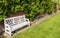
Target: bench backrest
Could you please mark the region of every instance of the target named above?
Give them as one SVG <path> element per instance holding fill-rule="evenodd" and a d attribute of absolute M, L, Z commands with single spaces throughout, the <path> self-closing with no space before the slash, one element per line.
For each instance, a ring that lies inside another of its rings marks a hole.
<path fill-rule="evenodd" d="M 19 16 L 8 18 L 4 20 L 5 24 L 13 25 L 16 24 L 21 23 L 25 21 L 25 15 L 21 15 L 23 16 Z"/>

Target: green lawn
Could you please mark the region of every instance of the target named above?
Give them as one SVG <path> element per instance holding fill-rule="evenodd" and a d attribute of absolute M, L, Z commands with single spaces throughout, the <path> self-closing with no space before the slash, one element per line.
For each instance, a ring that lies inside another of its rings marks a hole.
<path fill-rule="evenodd" d="M 57 14 L 49 19 L 45 21 L 37 26 L 32 27 L 28 29 L 27 30 L 20 33 L 12 37 L 15 38 L 60 38 L 60 13 Z"/>

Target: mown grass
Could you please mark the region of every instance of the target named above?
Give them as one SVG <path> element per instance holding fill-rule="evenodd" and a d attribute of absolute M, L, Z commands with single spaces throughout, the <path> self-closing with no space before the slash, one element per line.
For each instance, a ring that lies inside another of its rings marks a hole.
<path fill-rule="evenodd" d="M 60 38 L 60 13 L 57 14 L 49 19 L 38 25 L 30 28 L 25 31 L 22 32 L 12 37 L 13 38 Z"/>

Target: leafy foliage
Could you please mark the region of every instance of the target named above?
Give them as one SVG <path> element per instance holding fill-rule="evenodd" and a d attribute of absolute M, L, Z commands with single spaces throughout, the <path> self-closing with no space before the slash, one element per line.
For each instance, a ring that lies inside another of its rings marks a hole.
<path fill-rule="evenodd" d="M 0 21 L 1 21 L 5 18 L 12 13 L 17 13 L 19 11 L 27 11 L 29 13 L 25 15 L 27 16 L 25 17 L 28 17 L 31 21 L 34 20 L 35 15 L 38 14 L 46 12 L 47 13 L 51 13 L 53 11 L 54 7 L 54 3 L 50 0 L 0 0 Z"/>

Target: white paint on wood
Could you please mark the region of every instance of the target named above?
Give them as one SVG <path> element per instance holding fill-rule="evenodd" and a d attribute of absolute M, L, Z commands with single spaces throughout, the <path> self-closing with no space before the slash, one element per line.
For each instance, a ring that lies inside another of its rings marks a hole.
<path fill-rule="evenodd" d="M 27 19 L 26 20 L 25 15 L 21 15 L 23 16 L 19 16 L 8 18 L 7 17 L 4 21 L 5 29 L 5 33 L 10 34 L 11 35 L 13 31 L 14 31 L 27 25 L 31 26 L 30 25 L 30 23 L 29 19 Z"/>

